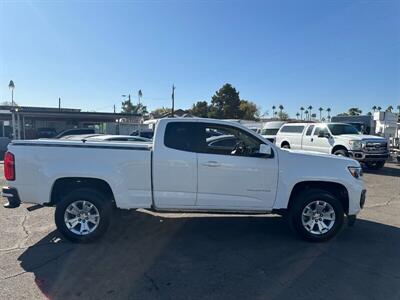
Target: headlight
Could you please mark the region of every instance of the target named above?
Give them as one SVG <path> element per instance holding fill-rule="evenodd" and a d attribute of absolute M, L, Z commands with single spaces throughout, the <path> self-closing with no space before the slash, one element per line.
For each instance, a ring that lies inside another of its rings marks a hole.
<path fill-rule="evenodd" d="M 363 176 L 362 168 L 360 167 L 355 167 L 351 166 L 349 167 L 348 168 L 348 169 L 350 173 L 353 177 L 358 179 L 359 178 Z"/>
<path fill-rule="evenodd" d="M 350 140 L 349 143 L 352 150 L 361 150 L 362 148 L 362 141 L 356 140 Z"/>

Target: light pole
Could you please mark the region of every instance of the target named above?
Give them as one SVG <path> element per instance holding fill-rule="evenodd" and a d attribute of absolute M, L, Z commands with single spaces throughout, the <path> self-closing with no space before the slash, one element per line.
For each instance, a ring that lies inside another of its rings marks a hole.
<path fill-rule="evenodd" d="M 13 139 L 15 139 L 16 135 L 15 120 L 14 105 L 13 92 L 15 88 L 15 85 L 13 81 L 11 79 L 8 86 L 11 91 L 11 105 L 12 121 Z"/>

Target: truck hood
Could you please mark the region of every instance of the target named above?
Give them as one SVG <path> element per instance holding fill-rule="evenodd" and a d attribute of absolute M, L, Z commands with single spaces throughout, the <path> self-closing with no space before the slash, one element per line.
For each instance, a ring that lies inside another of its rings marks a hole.
<path fill-rule="evenodd" d="M 341 138 L 349 140 L 372 140 L 379 141 L 381 142 L 386 140 L 387 139 L 377 136 L 371 135 L 353 134 L 348 134 L 344 135 L 339 135 L 334 137 L 339 138 Z"/>
<path fill-rule="evenodd" d="M 297 150 L 285 149 L 281 152 L 287 152 L 294 161 L 298 160 L 300 162 L 303 160 L 309 163 L 317 164 L 318 168 L 324 168 L 324 165 L 318 165 L 325 162 L 329 164 L 344 164 L 348 166 L 353 166 L 357 167 L 360 166 L 359 162 L 353 159 L 346 157 L 339 156 L 317 152 L 309 151 Z"/>

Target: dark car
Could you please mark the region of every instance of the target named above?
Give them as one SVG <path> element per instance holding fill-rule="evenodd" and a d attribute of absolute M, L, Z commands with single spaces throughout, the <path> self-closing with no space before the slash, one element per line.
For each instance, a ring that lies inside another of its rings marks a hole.
<path fill-rule="evenodd" d="M 57 134 L 57 132 L 55 128 L 38 128 L 37 131 L 37 138 L 54 138 Z"/>
<path fill-rule="evenodd" d="M 153 130 L 145 129 L 146 130 L 141 130 L 140 132 L 137 130 L 136 130 L 129 135 L 133 136 L 136 136 L 143 137 L 148 139 L 152 139 L 154 135 L 154 131 Z"/>
<path fill-rule="evenodd" d="M 77 135 L 94 134 L 95 134 L 95 129 L 91 128 L 76 128 L 72 129 L 68 129 L 63 131 L 54 137 L 58 139 L 64 137 L 64 136 Z"/>

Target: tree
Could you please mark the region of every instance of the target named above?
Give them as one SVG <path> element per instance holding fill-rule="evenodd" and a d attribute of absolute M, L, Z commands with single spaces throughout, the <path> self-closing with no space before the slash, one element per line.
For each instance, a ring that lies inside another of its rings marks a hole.
<path fill-rule="evenodd" d="M 306 109 L 304 107 L 300 107 L 301 115 L 301 120 L 303 120 L 303 111 Z"/>
<path fill-rule="evenodd" d="M 309 107 L 308 105 L 309 115 L 309 119 L 311 120 L 312 115 L 312 111 L 313 107 L 310 105 Z"/>
<path fill-rule="evenodd" d="M 299 119 L 300 113 L 298 111 L 296 114 L 297 119 Z"/>
<path fill-rule="evenodd" d="M 282 111 L 279 111 L 278 114 L 278 118 L 281 120 L 286 120 L 290 117 L 289 116 L 286 112 Z"/>
<path fill-rule="evenodd" d="M 372 108 L 372 109 L 374 113 L 377 109 L 377 106 L 374 105 Z"/>
<path fill-rule="evenodd" d="M 276 106 L 274 104 L 272 107 L 273 116 L 275 113 Z"/>
<path fill-rule="evenodd" d="M 122 112 L 126 113 L 135 114 L 139 114 L 146 115 L 148 114 L 147 107 L 140 103 L 137 105 L 133 105 L 129 96 L 128 100 L 123 101 L 122 104 Z"/>
<path fill-rule="evenodd" d="M 0 103 L 0 105 L 7 106 L 11 106 L 15 105 L 13 106 L 18 106 L 18 105 L 14 100 L 14 103 L 13 103 L 10 101 L 4 101 Z"/>
<path fill-rule="evenodd" d="M 214 118 L 237 119 L 239 118 L 239 112 L 240 100 L 239 93 L 231 84 L 225 83 L 212 97 L 210 110 L 208 115 Z"/>
<path fill-rule="evenodd" d="M 304 110 L 306 111 L 304 112 L 306 116 L 306 119 L 308 119 L 309 110 L 308 112 L 308 110 Z"/>
<path fill-rule="evenodd" d="M 322 114 L 323 108 L 321 107 L 319 107 L 320 121 L 322 118 Z"/>
<path fill-rule="evenodd" d="M 160 107 L 162 108 L 157 108 L 151 112 L 152 117 L 156 119 L 160 118 L 170 113 L 171 113 L 171 109 L 170 108 Z"/>
<path fill-rule="evenodd" d="M 331 118 L 330 114 L 331 110 L 331 109 L 332 108 L 327 108 L 326 110 L 328 114 L 327 118 L 328 120 L 329 122 Z"/>
<path fill-rule="evenodd" d="M 400 117 L 400 105 L 397 105 L 397 109 Z"/>
<path fill-rule="evenodd" d="M 239 117 L 240 119 L 251 120 L 255 120 L 259 119 L 259 110 L 256 104 L 250 101 L 245 100 L 241 100 L 240 102 L 239 109 Z"/>
<path fill-rule="evenodd" d="M 379 106 L 377 108 L 378 111 L 381 111 L 382 108 Z"/>
<path fill-rule="evenodd" d="M 193 103 L 191 110 L 190 108 L 190 113 L 194 116 L 205 118 L 207 118 L 208 117 L 209 107 L 207 102 L 205 101 L 199 101 L 194 104 Z"/>
<path fill-rule="evenodd" d="M 388 109 L 387 107 L 386 111 L 391 112 L 392 112 L 394 108 L 393 107 L 391 104 L 389 107 L 388 105 Z"/>
<path fill-rule="evenodd" d="M 352 116 L 356 116 L 361 115 L 362 111 L 361 109 L 360 111 L 360 109 L 356 107 L 351 107 L 353 108 L 349 108 L 348 113 L 348 115 Z"/>

